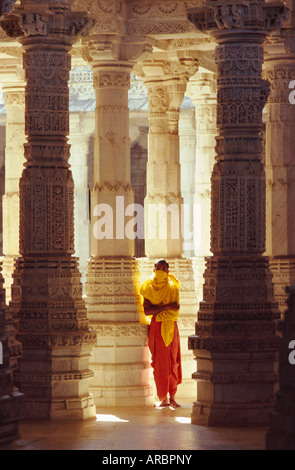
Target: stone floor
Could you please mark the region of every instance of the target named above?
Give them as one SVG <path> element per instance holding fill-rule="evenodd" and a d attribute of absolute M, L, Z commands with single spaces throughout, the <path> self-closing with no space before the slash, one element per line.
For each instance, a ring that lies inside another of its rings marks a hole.
<path fill-rule="evenodd" d="M 20 428 L 20 435 L 13 445 L 12 450 L 98 450 L 102 451 L 111 450 L 164 450 L 169 451 L 178 450 L 182 451 L 197 450 L 265 450 L 265 440 L 266 428 L 208 428 L 190 424 L 191 403 L 182 403 L 182 407 L 176 410 L 169 408 L 110 408 L 97 410 L 96 420 L 81 422 L 67 422 L 63 423 L 43 422 L 22 422 Z"/>

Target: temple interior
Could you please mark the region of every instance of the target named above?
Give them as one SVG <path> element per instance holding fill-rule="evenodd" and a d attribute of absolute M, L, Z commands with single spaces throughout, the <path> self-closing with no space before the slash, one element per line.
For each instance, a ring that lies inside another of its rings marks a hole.
<path fill-rule="evenodd" d="M 292 353 L 295 343 L 295 217 L 293 212 L 295 161 L 293 156 L 295 140 L 295 13 L 293 1 L 241 0 L 0 0 L 0 256 L 0 450 L 50 450 L 161 449 L 178 450 L 242 449 L 295 450 L 295 361 Z M 180 280 L 180 303 L 179 326 L 183 377 L 176 393 L 181 409 L 159 409 L 147 340 L 149 325 L 143 310 L 140 286 L 152 273 L 156 259 L 167 258 L 172 273 Z"/>

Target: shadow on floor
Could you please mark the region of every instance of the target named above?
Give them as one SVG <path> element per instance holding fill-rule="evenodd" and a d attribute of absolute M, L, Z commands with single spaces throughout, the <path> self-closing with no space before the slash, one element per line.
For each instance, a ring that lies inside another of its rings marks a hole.
<path fill-rule="evenodd" d="M 173 409 L 169 407 L 161 408 L 156 407 L 152 408 L 106 408 L 97 410 L 96 420 L 80 422 L 22 422 L 20 426 L 20 436 L 14 443 L 11 450 L 163 450 L 177 450 L 181 451 L 192 450 L 264 450 L 267 428 L 215 428 L 192 425 L 190 421 L 191 404 L 183 404 L 181 408 Z"/>

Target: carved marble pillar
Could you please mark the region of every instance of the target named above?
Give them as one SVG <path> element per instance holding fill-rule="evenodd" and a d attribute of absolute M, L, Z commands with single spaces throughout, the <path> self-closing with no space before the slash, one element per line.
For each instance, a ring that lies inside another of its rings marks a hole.
<path fill-rule="evenodd" d="M 90 222 L 89 203 L 88 166 L 89 141 L 91 135 L 92 121 L 83 113 L 76 113 L 70 115 L 70 135 L 69 142 L 71 146 L 71 156 L 69 161 L 75 186 L 74 198 L 75 248 L 76 255 L 79 259 L 79 267 L 84 283 L 87 267 L 87 263 L 90 256 Z"/>
<path fill-rule="evenodd" d="M 12 276 L 14 268 L 14 260 L 19 254 L 19 182 L 25 161 L 24 156 L 23 147 L 25 140 L 25 84 L 21 64 L 15 64 L 15 61 L 5 60 L 0 71 L 0 78 L 5 99 L 5 107 L 7 112 L 6 131 L 5 166 L 5 194 L 3 197 L 3 250 L 4 256 L 2 261 L 4 284 L 7 304 L 11 299 L 11 292 Z"/>
<path fill-rule="evenodd" d="M 195 391 L 195 383 L 190 379 L 195 366 L 192 355 L 187 349 L 187 336 L 192 333 L 197 308 L 192 260 L 183 257 L 182 216 L 183 199 L 181 195 L 181 180 L 179 127 L 180 107 L 183 101 L 188 79 L 196 72 L 198 62 L 191 51 L 187 53 L 181 53 L 171 56 L 164 53 L 154 53 L 151 59 L 145 61 L 135 69 L 136 73 L 142 77 L 148 89 L 149 111 L 149 135 L 147 177 L 147 196 L 145 200 L 145 234 L 146 258 L 140 259 L 141 282 L 152 274 L 155 260 L 159 258 L 165 258 L 169 262 L 170 270 L 181 281 L 180 296 L 181 309 L 178 323 L 181 341 L 183 376 L 183 383 L 178 389 L 177 397 L 182 398 L 191 396 Z"/>
<path fill-rule="evenodd" d="M 77 259 L 72 256 L 74 252 L 74 234 L 73 205 L 74 185 L 68 162 L 70 150 L 67 140 L 69 132 L 69 93 L 68 82 L 71 65 L 70 49 L 77 36 L 86 32 L 90 24 L 86 13 L 72 12 L 68 2 L 42 5 L 24 0 L 1 25 L 9 35 L 18 37 L 24 49 L 23 61 L 26 81 L 25 98 L 25 130 L 27 137 L 25 148 L 25 165 L 20 182 L 20 257 L 17 261 L 12 288 L 12 300 L 9 308 L 19 320 L 18 338 L 23 345 L 23 356 L 19 363 L 16 379 L 21 391 L 26 394 L 26 418 L 31 419 L 58 420 L 95 418 L 95 408 L 92 397 L 89 393 L 89 381 L 93 374 L 89 369 L 89 358 L 96 336 L 89 328 L 85 304 L 82 298 L 82 289 Z"/>
<path fill-rule="evenodd" d="M 191 98 L 195 106 L 197 143 L 195 155 L 195 176 L 194 199 L 194 267 L 196 285 L 196 289 L 198 302 L 202 300 L 202 296 L 204 279 L 203 276 L 205 268 L 205 258 L 211 256 L 210 247 L 210 210 L 211 188 L 211 176 L 215 160 L 215 150 L 216 142 L 215 137 L 217 133 L 217 108 L 216 85 L 216 76 L 212 73 L 199 72 L 190 79 L 188 86 L 188 94 Z"/>
<path fill-rule="evenodd" d="M 5 302 L 5 292 L 3 286 L 3 277 L 0 271 L 0 450 L 5 450 L 10 449 L 12 442 L 18 437 L 20 420 L 24 417 L 24 395 L 15 389 L 13 385 L 12 371 L 11 367 L 13 362 L 12 356 L 15 358 L 21 354 L 20 345 L 15 343 L 15 337 L 14 322 L 12 317 L 9 313 Z M 0 21 L 13 8 L 15 1 L 8 1 L 0 1 Z M 13 338 L 14 349 L 11 348 L 11 338 Z"/>
<path fill-rule="evenodd" d="M 91 366 L 94 371 L 94 378 L 91 387 L 96 405 L 107 406 L 153 405 L 150 383 L 147 338 L 147 325 L 139 323 L 139 274 L 138 263 L 134 256 L 134 209 L 134 192 L 131 186 L 131 172 L 128 95 L 130 87 L 130 76 L 134 63 L 134 57 L 140 56 L 146 49 L 149 54 L 150 48 L 140 44 L 125 43 L 124 37 L 109 40 L 103 36 L 93 34 L 88 41 L 87 55 L 93 71 L 96 100 L 94 158 L 94 186 L 91 192 L 91 255 L 86 276 L 86 298 L 90 321 L 97 334 L 97 343 L 92 355 Z M 114 2 L 109 9 L 120 8 L 118 2 Z M 124 23 L 124 17 L 118 16 Z"/>
<path fill-rule="evenodd" d="M 268 259 L 262 255 L 265 250 L 265 171 L 261 161 L 262 145 L 262 111 L 269 93 L 269 83 L 262 79 L 263 43 L 268 33 L 278 28 L 286 17 L 286 7 L 280 4 L 254 3 L 245 4 L 238 1 L 227 4 L 218 1 L 207 3 L 206 7 L 188 12 L 188 16 L 198 29 L 211 33 L 218 44 L 216 48 L 217 78 L 217 154 L 211 181 L 211 249 L 213 256 L 207 260 L 204 278 L 203 300 L 200 304 L 195 334 L 189 338 L 189 348 L 194 351 L 197 367 L 194 377 L 197 381 L 197 398 L 193 405 L 192 420 L 193 424 L 233 426 L 262 425 L 268 423 L 269 413 L 273 408 L 277 379 L 276 367 L 278 348 L 278 338 L 275 331 L 276 322 L 279 318 L 278 305 L 274 302 L 272 279 Z"/>
<path fill-rule="evenodd" d="M 294 237 L 295 223 L 293 214 L 295 198 L 294 184 L 295 180 L 295 165 L 293 157 L 293 150 L 295 143 L 294 127 L 295 121 L 295 105 L 289 102 L 289 96 L 292 90 L 289 85 L 295 78 L 295 58 L 294 54 L 295 48 L 291 49 L 291 44 L 285 44 L 283 40 L 273 46 L 268 45 L 264 69 L 265 77 L 270 81 L 271 91 L 267 106 L 266 139 L 266 209 L 266 253 L 270 258 L 270 264 L 273 275 L 274 290 L 275 298 L 278 303 L 282 317 L 287 306 L 287 298 L 286 287 L 295 283 L 295 246 Z"/>
<path fill-rule="evenodd" d="M 5 105 L 7 114 L 6 121 L 5 173 L 5 193 L 3 197 L 3 249 L 4 255 L 1 259 L 2 269 L 2 273 L 4 280 L 4 286 L 7 305 L 11 299 L 11 290 L 12 276 L 14 269 L 14 259 L 18 256 L 19 250 L 19 180 L 22 172 L 24 160 L 23 147 L 25 139 L 24 125 L 24 90 L 25 84 L 23 78 L 23 71 L 17 59 L 4 59 L 0 71 L 0 77 L 5 100 Z M 8 340 L 10 363 L 11 370 L 15 370 L 17 365 L 17 359 L 21 356 L 22 352 L 21 344 L 16 340 L 15 333 L 18 321 L 7 308 L 6 317 L 6 325 L 5 334 Z"/>
<path fill-rule="evenodd" d="M 131 184 L 134 191 L 134 198 L 135 204 L 139 204 L 144 208 L 144 200 L 146 196 L 146 177 L 147 155 L 148 154 L 147 147 L 147 141 L 148 127 L 144 126 L 139 126 L 139 136 L 131 145 Z M 135 239 L 134 254 L 135 258 L 145 257 L 145 241 L 143 237 Z M 144 234 L 144 218 L 143 216 L 139 223 L 141 224 L 139 228 L 142 232 L 140 233 Z"/>
<path fill-rule="evenodd" d="M 180 114 L 179 127 L 180 149 L 181 182 L 181 192 L 184 204 L 183 221 L 183 255 L 188 258 L 192 257 L 194 254 L 194 198 L 195 176 L 195 169 L 196 139 L 195 116 L 195 110 L 193 108 L 181 109 Z"/>

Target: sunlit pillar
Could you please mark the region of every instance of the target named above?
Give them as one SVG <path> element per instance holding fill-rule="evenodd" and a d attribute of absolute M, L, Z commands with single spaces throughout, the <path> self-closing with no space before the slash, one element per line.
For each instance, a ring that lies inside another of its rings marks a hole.
<path fill-rule="evenodd" d="M 216 142 L 215 137 L 217 133 L 217 110 L 216 87 L 216 75 L 212 73 L 197 72 L 190 80 L 188 86 L 188 94 L 191 98 L 195 107 L 196 131 L 196 138 L 197 142 L 195 154 L 195 174 L 194 197 L 194 267 L 196 286 L 196 290 L 198 302 L 202 300 L 202 296 L 204 279 L 203 276 L 205 268 L 205 258 L 211 256 L 210 245 L 210 223 L 211 201 L 211 178 L 216 154 L 215 150 Z"/>
<path fill-rule="evenodd" d="M 97 344 L 93 351 L 91 362 L 91 366 L 94 371 L 94 379 L 90 387 L 97 406 L 108 406 L 153 405 L 149 376 L 149 362 L 147 342 L 147 325 L 140 323 L 142 310 L 140 302 L 138 261 L 134 258 L 135 218 L 143 216 L 139 209 L 134 208 L 134 193 L 131 183 L 131 170 L 128 95 L 130 87 L 130 75 L 135 62 L 135 58 L 150 52 L 150 46 L 146 44 L 127 42 L 123 37 L 110 39 L 94 34 L 88 40 L 86 53 L 93 70 L 93 78 L 96 100 L 94 154 L 94 184 L 91 190 L 91 255 L 88 265 L 86 277 L 86 299 L 91 325 L 97 333 Z M 118 21 L 124 22 L 124 9 L 115 1 L 110 4 L 110 16 L 119 9 Z"/>
<path fill-rule="evenodd" d="M 0 71 L 0 78 L 5 99 L 6 117 L 7 115 L 6 127 L 5 168 L 5 193 L 3 197 L 3 252 L 4 256 L 2 260 L 4 283 L 7 304 L 11 299 L 11 293 L 12 275 L 14 268 L 14 260 L 19 254 L 19 182 L 25 161 L 23 147 L 25 140 L 25 85 L 22 66 L 17 60 L 5 60 Z"/>

